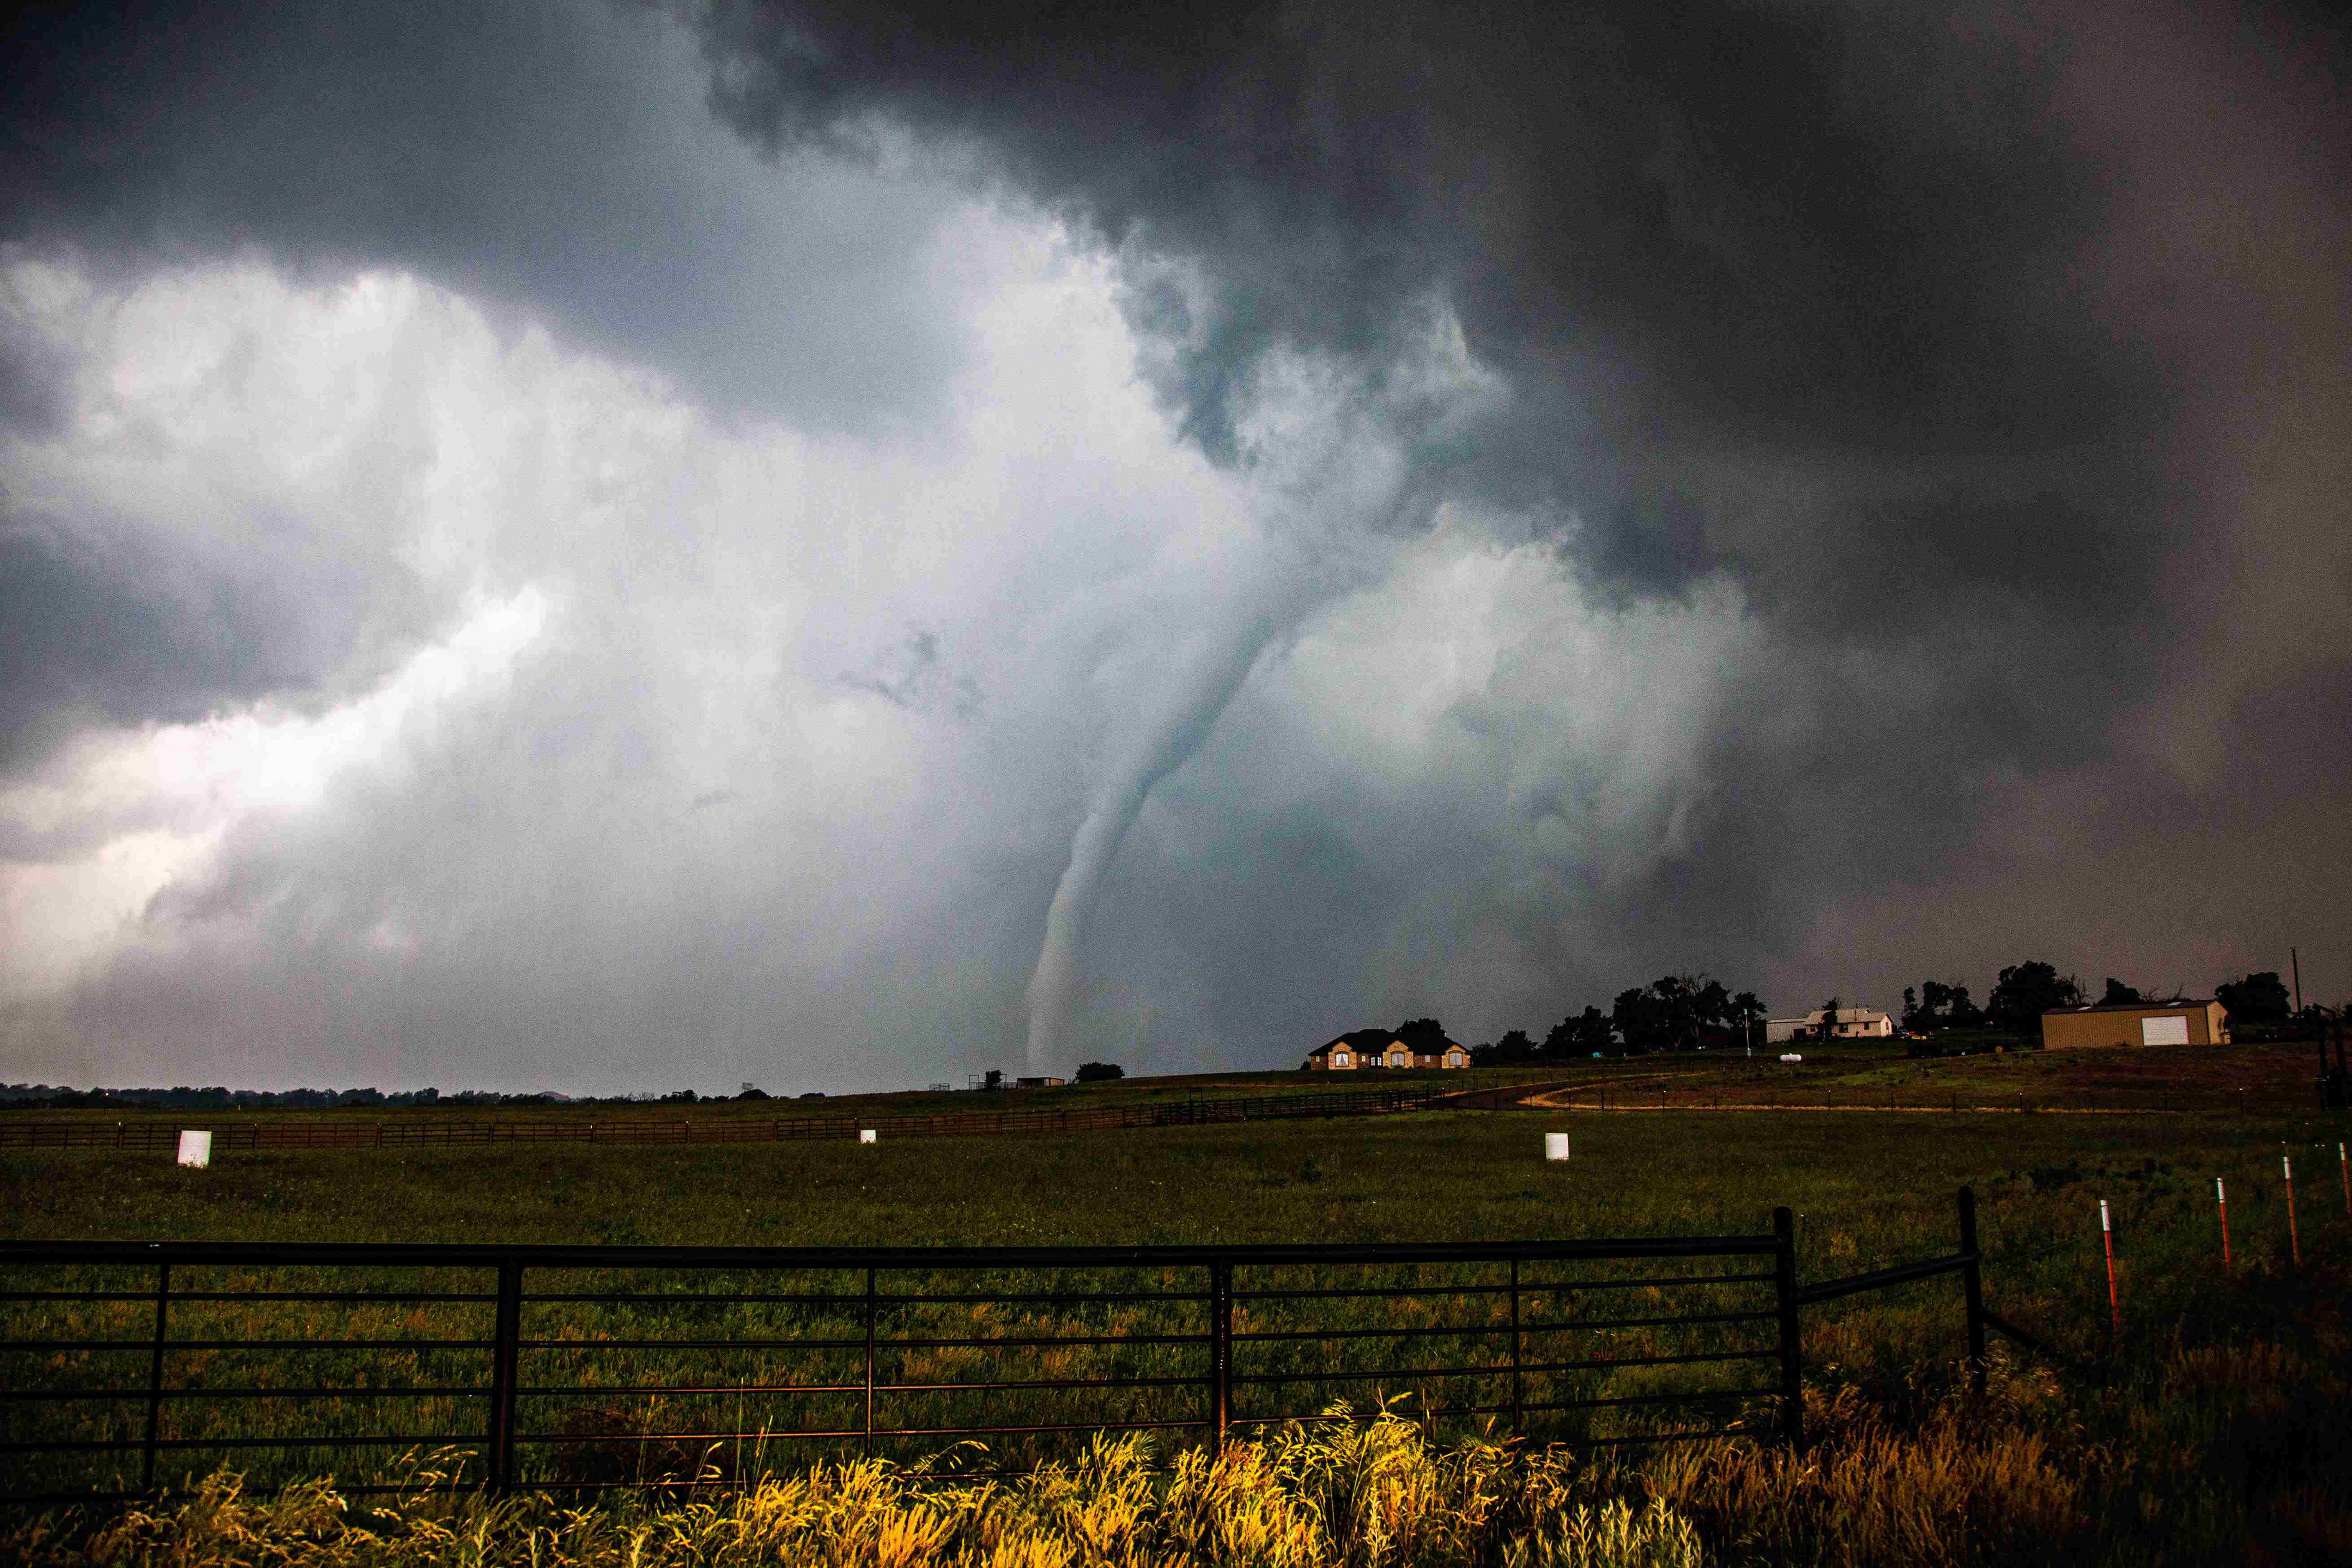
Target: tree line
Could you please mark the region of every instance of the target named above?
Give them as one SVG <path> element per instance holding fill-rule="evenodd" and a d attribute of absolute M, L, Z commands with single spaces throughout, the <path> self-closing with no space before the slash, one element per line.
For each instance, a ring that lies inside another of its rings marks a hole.
<path fill-rule="evenodd" d="M 1946 1030 L 1982 1030 L 2031 1038 L 2038 1035 L 2042 1014 L 2095 1001 L 2075 974 L 2061 975 L 2049 962 L 2031 961 L 2003 969 L 1982 1007 L 1973 1002 L 1968 986 L 1928 980 L 1905 989 L 1899 1024 L 1905 1033 L 1928 1035 Z M 2276 972 L 2252 972 L 2240 979 L 2217 984 L 2213 994 L 2228 1013 L 2233 1026 L 2262 1027 L 2287 1024 L 2294 1011 L 2290 991 Z M 2171 1005 L 2187 1000 L 2178 988 L 2167 994 L 2142 989 L 2108 975 L 2095 1005 Z"/>
<path fill-rule="evenodd" d="M 575 1097 L 558 1092 L 511 1093 L 491 1090 L 441 1091 L 436 1088 L 387 1091 L 373 1087 L 345 1089 L 234 1089 L 222 1086 L 80 1089 L 38 1083 L 0 1083 L 0 1109 L 26 1110 L 180 1109 L 194 1110 L 481 1107 L 520 1107 L 564 1104 L 586 1106 L 706 1102 L 723 1098 L 761 1100 L 770 1098 L 755 1089 L 734 1097 L 699 1096 L 693 1090 L 603 1097 Z"/>
<path fill-rule="evenodd" d="M 1648 1054 L 1653 1052 L 1739 1045 L 1755 1030 L 1759 1040 L 1765 1008 L 1752 991 L 1733 992 L 1704 973 L 1667 975 L 1617 994 L 1607 1013 L 1590 1004 L 1550 1026 L 1539 1043 L 1526 1030 L 1512 1029 L 1492 1043 L 1469 1047 L 1474 1065 L 1508 1065 L 1546 1059 Z"/>
<path fill-rule="evenodd" d="M 1488 1066 L 1742 1046 L 1752 1037 L 1760 1045 L 1765 1006 L 1752 991 L 1731 992 L 1709 975 L 1671 974 L 1617 994 L 1607 1012 L 1591 1004 L 1551 1025 L 1539 1040 L 1524 1029 L 1511 1029 L 1492 1043 L 1469 1047 L 1473 1065 Z M 2037 1040 L 2042 1014 L 2091 1000 L 2079 979 L 2043 961 L 2030 960 L 2002 969 L 1981 1006 L 1966 984 L 1928 980 L 1904 990 L 1897 1026 L 1906 1036 L 1960 1031 L 2004 1034 L 2024 1041 Z M 2275 972 L 2256 972 L 2214 988 L 2235 1026 L 2261 1027 L 2286 1024 L 2294 1013 L 2289 990 Z M 2179 1001 L 2179 992 L 2162 997 L 2109 976 L 2097 1001 L 2107 1005 Z M 1400 1026 L 1397 1034 L 1419 1050 L 1446 1039 L 1436 1019 L 1417 1019 Z M 1835 994 L 1824 1000 L 1820 1033 L 1826 1037 L 1843 1004 Z"/>

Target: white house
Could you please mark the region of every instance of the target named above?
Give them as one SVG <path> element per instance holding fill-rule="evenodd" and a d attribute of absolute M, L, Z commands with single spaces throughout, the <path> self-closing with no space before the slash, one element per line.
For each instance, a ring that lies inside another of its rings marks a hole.
<path fill-rule="evenodd" d="M 1885 1013 L 1873 1008 L 1841 1008 L 1837 1011 L 1832 1038 L 1891 1037 L 1896 1032 L 1893 1020 Z M 1801 1017 L 1768 1019 L 1766 1028 L 1766 1043 L 1773 1045 L 1819 1038 L 1824 1011 L 1817 1009 Z"/>

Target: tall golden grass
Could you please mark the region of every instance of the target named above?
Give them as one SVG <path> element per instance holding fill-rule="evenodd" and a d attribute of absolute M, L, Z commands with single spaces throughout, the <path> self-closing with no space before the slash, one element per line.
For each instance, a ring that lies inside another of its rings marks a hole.
<path fill-rule="evenodd" d="M 58 1512 L 19 1522 L 0 1538 L 0 1558 L 41 1568 L 393 1568 L 528 1564 L 532 1568 L 1181 1568 L 1192 1564 L 1367 1568 L 1695 1568 L 1752 1564 L 1946 1568 L 2023 1564 L 2275 1565 L 2352 1561 L 2345 1348 L 2331 1327 L 2307 1338 L 2177 1351 L 2130 1381 L 2077 1385 L 1997 1352 L 1988 1397 L 1970 1400 L 1948 1378 L 1897 1407 L 1850 1386 L 1806 1395 L 1812 1439 L 1803 1449 L 1736 1437 L 1623 1458 L 1475 1441 L 1440 1446 L 1418 1425 L 1385 1410 L 1355 1421 L 1292 1426 L 1212 1456 L 1194 1448 L 1160 1458 L 1145 1436 L 1097 1437 L 1080 1458 L 1008 1479 L 959 1475 L 960 1456 L 909 1466 L 879 1459 L 819 1467 L 700 1500 L 677 1489 L 610 1493 L 591 1503 L 443 1489 L 461 1455 L 432 1456 L 411 1468 L 409 1490 L 377 1503 L 344 1497 L 324 1479 L 259 1498 L 221 1471 L 171 1504 L 97 1518 Z"/>

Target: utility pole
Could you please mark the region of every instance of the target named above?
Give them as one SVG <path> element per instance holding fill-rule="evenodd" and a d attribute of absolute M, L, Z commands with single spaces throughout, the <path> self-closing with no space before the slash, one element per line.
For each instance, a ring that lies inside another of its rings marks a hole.
<path fill-rule="evenodd" d="M 2299 962 L 2299 951 L 2291 945 L 2291 967 L 2294 978 L 2295 1009 L 2298 1016 L 2301 1014 L 2303 1006 L 2300 989 Z"/>

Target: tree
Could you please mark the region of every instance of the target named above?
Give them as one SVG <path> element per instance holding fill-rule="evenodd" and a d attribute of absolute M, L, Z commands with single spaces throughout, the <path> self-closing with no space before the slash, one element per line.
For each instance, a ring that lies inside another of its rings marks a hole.
<path fill-rule="evenodd" d="M 1004 1075 L 1002 1069 L 988 1069 L 985 1074 L 982 1085 L 983 1089 L 990 1090 L 1002 1089 L 1004 1086 Z"/>
<path fill-rule="evenodd" d="M 1928 1033 L 1940 1028 L 1974 1028 L 1981 1026 L 1984 1014 L 1973 1004 L 1966 985 L 1948 984 L 1929 979 L 1922 982 L 1919 1000 L 1915 1011 L 1908 988 L 1905 994 L 1905 1027 Z"/>
<path fill-rule="evenodd" d="M 1692 999 L 1692 1016 L 1688 1038 L 1691 1044 L 1696 1047 L 1703 1031 L 1711 1028 L 1723 1028 L 1729 1024 L 1733 1012 L 1733 999 L 1722 984 L 1710 977 L 1701 975 Z"/>
<path fill-rule="evenodd" d="M 1680 1048 L 1696 1043 L 1697 990 L 1693 977 L 1668 974 L 1653 981 L 1647 988 L 1657 1040 L 1654 1048 Z"/>
<path fill-rule="evenodd" d="M 1121 1079 L 1124 1076 L 1123 1067 L 1116 1063 L 1088 1062 L 1080 1065 L 1076 1073 L 1076 1081 L 1082 1083 Z"/>
<path fill-rule="evenodd" d="M 2216 997 L 2227 1010 L 2233 1023 L 2267 1024 L 2285 1022 L 2291 1011 L 2291 994 L 2276 972 L 2254 972 L 2239 981 L 2221 984 L 2216 987 Z"/>
<path fill-rule="evenodd" d="M 1536 1044 L 1523 1029 L 1513 1029 L 1507 1032 L 1496 1041 L 1484 1048 L 1484 1055 L 1478 1058 L 1483 1063 L 1510 1065 L 1527 1062 L 1533 1058 L 1537 1050 Z"/>
<path fill-rule="evenodd" d="M 1825 1044 L 1834 1038 L 1838 1015 L 1842 1008 L 1842 999 L 1833 994 L 1822 1004 L 1822 1019 L 1816 1037 L 1818 1041 Z"/>
<path fill-rule="evenodd" d="M 1582 1016 L 1570 1021 L 1591 1044 L 1587 1048 L 1605 1050 L 1619 1041 L 1627 1053 L 1696 1047 L 1708 1028 L 1721 1028 L 1744 1018 L 1736 1001 L 1718 982 L 1702 973 L 1666 974 L 1643 986 L 1619 993 L 1605 1021 L 1612 1034 L 1605 1043 Z M 1741 994 L 1760 1016 L 1761 1008 L 1748 994 Z M 1598 1009 L 1587 1008 L 1587 1015 L 1599 1019 Z"/>
<path fill-rule="evenodd" d="M 1407 1020 L 1398 1025 L 1393 1036 L 1417 1054 L 1436 1055 L 1451 1043 L 1441 1023 L 1433 1017 Z"/>
<path fill-rule="evenodd" d="M 1671 1025 L 1658 998 L 1649 987 L 1634 987 L 1620 993 L 1614 999 L 1609 1019 L 1614 1034 L 1629 1055 L 1658 1050 L 1671 1042 Z"/>
<path fill-rule="evenodd" d="M 1597 1006 L 1587 1005 L 1574 1019 L 1573 1033 L 1574 1050 L 1582 1055 L 1609 1054 L 1617 1047 L 1618 1042 L 1610 1020 Z"/>
<path fill-rule="evenodd" d="M 2037 1036 L 2043 1013 L 2081 1004 L 2080 984 L 2072 976 L 2060 976 L 2052 965 L 2036 960 L 2002 969 L 1984 1010 L 1984 1017 L 1994 1027 L 2022 1038 Z"/>
<path fill-rule="evenodd" d="M 1648 1002 L 1647 1014 L 1656 1036 L 1654 1048 L 1696 1048 L 1705 1029 L 1723 1026 L 1731 1013 L 1731 998 L 1720 983 L 1703 973 L 1662 975 L 1646 988 Z"/>
<path fill-rule="evenodd" d="M 2125 984 L 2110 975 L 2105 980 L 2101 1002 L 2102 1005 L 2126 1005 L 2142 1003 L 2146 999 L 2137 987 Z"/>
<path fill-rule="evenodd" d="M 1609 1017 L 1589 1004 L 1580 1014 L 1570 1016 L 1553 1026 L 1547 1036 L 1543 1048 L 1547 1056 L 1564 1059 L 1574 1057 L 1588 1057 L 1595 1053 L 1607 1054 L 1616 1042 Z"/>

